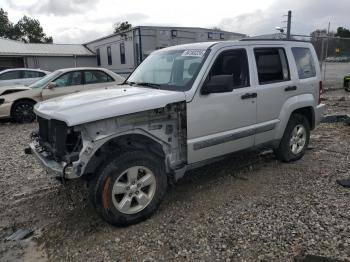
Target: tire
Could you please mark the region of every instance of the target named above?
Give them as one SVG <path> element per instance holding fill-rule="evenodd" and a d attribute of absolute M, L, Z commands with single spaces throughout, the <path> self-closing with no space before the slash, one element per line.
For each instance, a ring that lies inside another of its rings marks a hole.
<path fill-rule="evenodd" d="M 109 223 L 116 226 L 128 226 L 144 220 L 150 217 L 158 208 L 167 190 L 167 177 L 164 166 L 163 160 L 154 155 L 144 151 L 131 151 L 122 153 L 122 154 L 106 162 L 101 168 L 90 184 L 90 198 L 98 214 Z M 136 179 L 136 184 L 131 183 Z"/>
<path fill-rule="evenodd" d="M 290 118 L 287 125 L 282 138 L 280 142 L 279 147 L 274 150 L 276 157 L 280 160 L 285 162 L 289 162 L 298 160 L 303 157 L 308 146 L 310 137 L 310 125 L 308 119 L 304 116 L 300 114 L 293 114 Z"/>
<path fill-rule="evenodd" d="M 14 122 L 22 123 L 26 123 L 33 122 L 36 118 L 36 116 L 33 110 L 34 106 L 35 103 L 31 101 L 17 101 L 13 106 L 11 112 L 11 117 L 16 121 Z"/>

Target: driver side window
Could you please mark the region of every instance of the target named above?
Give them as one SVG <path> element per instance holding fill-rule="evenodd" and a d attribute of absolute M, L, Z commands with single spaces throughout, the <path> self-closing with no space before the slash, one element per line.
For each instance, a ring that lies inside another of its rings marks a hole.
<path fill-rule="evenodd" d="M 80 71 L 77 71 L 73 72 L 69 72 L 64 74 L 57 78 L 54 82 L 56 85 L 56 87 L 64 87 L 77 85 L 81 85 L 81 73 Z"/>
<path fill-rule="evenodd" d="M 235 50 L 225 51 L 218 56 L 209 74 L 209 78 L 213 76 L 220 75 L 232 75 L 233 81 L 233 88 L 240 88 L 247 87 L 250 85 L 249 80 L 249 70 L 248 63 L 247 54 L 245 49 L 237 49 Z"/>

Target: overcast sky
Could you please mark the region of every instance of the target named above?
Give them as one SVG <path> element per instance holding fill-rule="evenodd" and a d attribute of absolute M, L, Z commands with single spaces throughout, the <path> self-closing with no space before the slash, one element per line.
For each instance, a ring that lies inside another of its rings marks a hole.
<path fill-rule="evenodd" d="M 128 21 L 133 25 L 164 25 L 198 27 L 212 27 L 217 26 L 225 30 L 252 35 L 275 33 L 275 26 L 285 26 L 282 21 L 287 19 L 283 16 L 289 10 L 293 10 L 292 33 L 297 34 L 308 34 L 316 28 L 326 28 L 330 20 L 333 29 L 339 26 L 350 27 L 350 0 L 235 0 L 198 1 L 180 0 L 173 1 L 157 0 L 26 0 L 0 0 L 0 6 L 7 11 L 12 22 L 16 22 L 24 15 L 30 16 L 40 20 L 46 34 L 52 36 L 55 43 L 83 43 L 111 33 L 115 22 L 122 21 Z"/>

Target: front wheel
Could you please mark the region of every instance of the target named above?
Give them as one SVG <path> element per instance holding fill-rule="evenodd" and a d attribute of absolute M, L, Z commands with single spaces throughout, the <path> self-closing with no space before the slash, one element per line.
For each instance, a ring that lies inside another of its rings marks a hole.
<path fill-rule="evenodd" d="M 285 162 L 289 162 L 294 161 L 300 159 L 304 155 L 308 145 L 310 137 L 310 125 L 307 118 L 305 116 L 298 114 L 293 114 L 290 118 L 281 141 L 278 148 L 275 149 L 275 153 L 277 158 Z"/>
<path fill-rule="evenodd" d="M 102 168 L 90 185 L 90 197 L 97 212 L 103 219 L 112 224 L 118 226 L 126 226 L 134 224 L 146 219 L 154 213 L 160 204 L 165 194 L 167 187 L 167 177 L 165 172 L 163 160 L 159 159 L 158 157 L 143 151 L 125 152 L 108 162 Z"/>
<path fill-rule="evenodd" d="M 36 118 L 36 116 L 33 109 L 34 107 L 34 102 L 30 101 L 17 101 L 13 106 L 11 114 L 15 121 L 19 123 L 24 123 L 33 122 Z"/>

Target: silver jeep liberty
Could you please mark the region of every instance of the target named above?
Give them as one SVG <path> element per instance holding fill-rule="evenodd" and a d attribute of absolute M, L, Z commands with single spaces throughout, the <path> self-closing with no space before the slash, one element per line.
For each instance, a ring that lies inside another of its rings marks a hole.
<path fill-rule="evenodd" d="M 92 201 L 97 211 L 105 220 L 114 225 L 129 225 L 144 220 L 155 212 L 166 192 L 168 183 L 180 179 L 187 170 L 206 164 L 234 152 L 254 147 L 269 146 L 274 149 L 277 158 L 286 162 L 300 159 L 304 154 L 309 142 L 310 132 L 321 120 L 325 107 L 321 102 L 322 84 L 317 56 L 310 43 L 294 41 L 256 40 L 247 40 L 189 44 L 171 47 L 155 51 L 143 61 L 122 85 L 74 94 L 42 102 L 34 106 L 40 130 L 34 134 L 28 153 L 33 153 L 48 170 L 64 179 L 83 178 L 88 181 Z"/>

